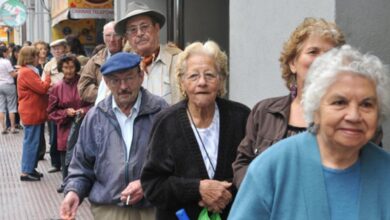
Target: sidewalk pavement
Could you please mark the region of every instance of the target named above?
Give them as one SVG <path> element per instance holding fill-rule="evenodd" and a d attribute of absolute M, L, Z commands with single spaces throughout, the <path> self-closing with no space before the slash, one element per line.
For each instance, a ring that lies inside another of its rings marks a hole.
<path fill-rule="evenodd" d="M 50 169 L 50 157 L 48 153 L 45 156 L 45 160 L 39 162 L 37 170 L 43 173 L 44 177 L 40 181 L 34 182 L 24 182 L 20 181 L 20 175 L 21 157 L 23 137 L 22 129 L 19 134 L 0 134 L 0 219 L 35 220 L 44 220 L 59 219 L 59 208 L 63 198 L 63 194 L 59 194 L 56 190 L 62 180 L 61 172 L 51 173 L 46 172 Z M 76 219 L 86 220 L 93 219 L 90 209 L 90 203 L 85 199 L 81 206 L 79 206 Z M 47 134 L 45 140 L 49 140 Z M 47 145 L 47 150 L 50 148 Z"/>

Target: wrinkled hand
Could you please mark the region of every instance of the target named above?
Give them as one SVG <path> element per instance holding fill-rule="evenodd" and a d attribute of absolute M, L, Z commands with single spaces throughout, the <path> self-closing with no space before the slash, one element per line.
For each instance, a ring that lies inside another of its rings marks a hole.
<path fill-rule="evenodd" d="M 228 189 L 233 184 L 225 181 L 209 180 L 201 180 L 200 182 L 200 186 L 199 188 L 202 200 L 199 203 L 200 206 L 205 207 L 210 211 L 212 212 L 216 212 L 220 213 L 232 199 L 232 195 Z"/>
<path fill-rule="evenodd" d="M 137 203 L 138 202 L 142 199 L 144 195 L 140 180 L 135 180 L 137 181 L 130 182 L 126 188 L 121 192 L 121 196 L 120 198 L 122 202 L 126 203 L 127 201 L 128 196 L 130 196 L 130 199 L 128 205 L 132 205 Z"/>
<path fill-rule="evenodd" d="M 75 109 L 71 108 L 67 108 L 66 110 L 66 114 L 70 117 L 74 117 L 76 115 L 77 111 Z"/>
<path fill-rule="evenodd" d="M 71 191 L 67 193 L 61 205 L 60 210 L 60 218 L 66 220 L 71 220 L 76 218 L 76 214 L 78 207 L 79 203 L 79 199 L 78 195 L 74 192 Z"/>
<path fill-rule="evenodd" d="M 79 116 L 84 116 L 85 113 L 83 109 L 81 108 L 77 110 L 76 109 L 76 114 L 78 113 L 81 115 Z"/>

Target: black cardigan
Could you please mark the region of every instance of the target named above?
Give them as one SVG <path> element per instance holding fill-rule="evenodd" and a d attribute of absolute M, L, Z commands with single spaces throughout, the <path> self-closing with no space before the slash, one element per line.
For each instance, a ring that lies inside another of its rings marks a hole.
<path fill-rule="evenodd" d="M 189 121 L 186 111 L 187 101 L 182 101 L 163 111 L 158 115 L 156 120 L 152 129 L 149 145 L 150 149 L 146 163 L 141 176 L 141 181 L 145 196 L 151 203 L 157 207 L 156 220 L 162 220 L 177 219 L 174 213 L 183 207 L 191 219 L 197 219 L 202 208 L 197 205 L 201 198 L 199 191 L 200 180 L 209 178 L 202 157 L 199 147 Z M 217 165 L 214 180 L 225 180 L 231 182 L 233 177 L 232 164 L 236 156 L 237 147 L 244 136 L 246 122 L 250 109 L 242 104 L 218 98 L 216 99 L 220 114 L 220 132 Z M 227 219 L 231 203 L 225 209 L 221 215 L 222 219 Z"/>

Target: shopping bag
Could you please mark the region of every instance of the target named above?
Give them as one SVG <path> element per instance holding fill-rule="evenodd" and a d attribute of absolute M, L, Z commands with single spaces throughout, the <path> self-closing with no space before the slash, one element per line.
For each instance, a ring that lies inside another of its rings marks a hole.
<path fill-rule="evenodd" d="M 198 220 L 221 220 L 221 218 L 219 214 L 220 213 L 212 213 L 210 217 L 207 209 L 208 208 L 203 208 L 198 217 Z"/>
<path fill-rule="evenodd" d="M 67 150 L 65 158 L 65 165 L 68 167 L 72 158 L 74 147 L 77 141 L 79 133 L 80 126 L 82 122 L 83 117 L 78 113 L 74 118 L 72 123 L 68 138 L 67 139 Z"/>

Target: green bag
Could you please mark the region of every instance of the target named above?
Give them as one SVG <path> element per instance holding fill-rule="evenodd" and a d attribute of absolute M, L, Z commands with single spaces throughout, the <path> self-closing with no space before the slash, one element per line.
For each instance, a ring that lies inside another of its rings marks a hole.
<path fill-rule="evenodd" d="M 212 213 L 211 216 L 209 216 L 207 208 L 203 208 L 198 217 L 198 220 L 221 220 L 220 214 L 218 213 Z"/>

